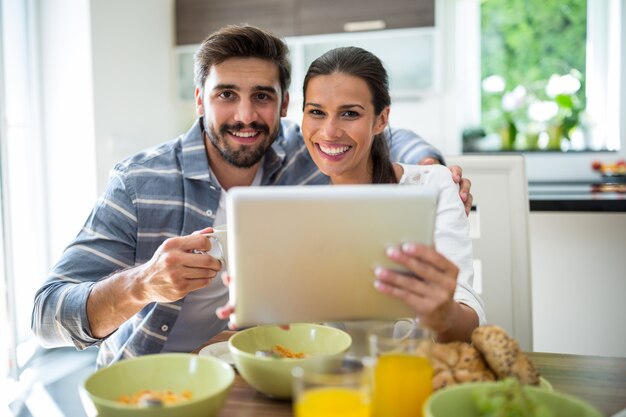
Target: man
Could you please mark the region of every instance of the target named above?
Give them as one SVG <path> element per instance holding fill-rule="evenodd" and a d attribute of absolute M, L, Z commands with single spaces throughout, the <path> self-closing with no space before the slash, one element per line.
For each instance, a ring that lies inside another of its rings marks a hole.
<path fill-rule="evenodd" d="M 226 322 L 217 319 L 213 312 L 228 301 L 228 290 L 216 276 L 222 267 L 217 258 L 196 252 L 210 250 L 210 241 L 200 234 L 210 230 L 211 226 L 225 223 L 225 192 L 234 186 L 303 184 L 319 184 L 328 182 L 311 161 L 296 125 L 281 120 L 287 113 L 290 67 L 287 47 L 283 41 L 262 30 L 247 26 L 231 26 L 214 33 L 203 42 L 195 58 L 196 108 L 199 118 L 188 132 L 175 140 L 138 154 L 115 166 L 103 197 L 95 206 L 80 233 L 68 247 L 35 298 L 31 327 L 45 347 L 74 344 L 80 350 L 92 345 L 99 346 L 98 366 L 104 366 L 120 359 L 151 353 L 191 350 L 226 327 Z M 394 159 L 415 163 L 425 160 L 441 160 L 440 153 L 407 131 L 394 131 L 391 150 Z M 461 193 L 469 193 L 469 182 L 464 180 Z"/>

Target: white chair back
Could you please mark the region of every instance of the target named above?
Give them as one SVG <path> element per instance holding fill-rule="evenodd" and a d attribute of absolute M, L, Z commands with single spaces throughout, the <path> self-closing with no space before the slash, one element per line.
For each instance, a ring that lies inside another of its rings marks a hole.
<path fill-rule="evenodd" d="M 462 167 L 464 176 L 471 181 L 474 207 L 470 216 L 470 232 L 473 244 L 475 275 L 474 286 L 484 300 L 488 322 L 502 327 L 519 342 L 521 348 L 526 351 L 533 351 L 531 281 L 528 225 L 529 205 L 524 158 L 520 155 L 464 155 L 445 158 L 447 165 L 458 165 Z"/>

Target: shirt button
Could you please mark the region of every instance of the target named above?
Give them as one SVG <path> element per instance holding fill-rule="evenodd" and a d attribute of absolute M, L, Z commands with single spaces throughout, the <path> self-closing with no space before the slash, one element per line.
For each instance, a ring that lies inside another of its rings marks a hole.
<path fill-rule="evenodd" d="M 164 324 L 164 325 L 161 326 L 161 329 L 163 332 L 167 332 L 169 330 L 169 326 Z"/>
<path fill-rule="evenodd" d="M 207 212 L 205 212 L 207 216 L 212 217 L 213 215 L 213 211 L 209 209 L 207 210 L 205 211 Z"/>

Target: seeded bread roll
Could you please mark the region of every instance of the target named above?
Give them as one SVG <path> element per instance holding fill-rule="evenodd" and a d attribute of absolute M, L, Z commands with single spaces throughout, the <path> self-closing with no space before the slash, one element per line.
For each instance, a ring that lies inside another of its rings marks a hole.
<path fill-rule="evenodd" d="M 477 327 L 472 334 L 472 340 L 473 344 L 482 355 L 490 368 L 496 375 L 498 379 L 502 379 L 511 376 L 517 377 L 523 384 L 539 385 L 539 375 L 532 364 L 525 355 L 519 348 L 517 341 L 510 337 L 502 328 L 493 325 Z"/>

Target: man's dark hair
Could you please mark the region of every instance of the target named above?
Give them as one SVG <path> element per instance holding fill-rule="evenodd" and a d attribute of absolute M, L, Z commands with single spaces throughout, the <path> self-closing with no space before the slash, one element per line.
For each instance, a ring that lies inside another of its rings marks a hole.
<path fill-rule="evenodd" d="M 194 58 L 194 72 L 195 84 L 202 91 L 211 67 L 219 64 L 230 58 L 258 58 L 272 61 L 278 66 L 282 96 L 284 97 L 290 85 L 291 69 L 288 47 L 282 39 L 270 32 L 252 26 L 242 25 L 229 25 L 211 34 L 203 41 Z"/>

